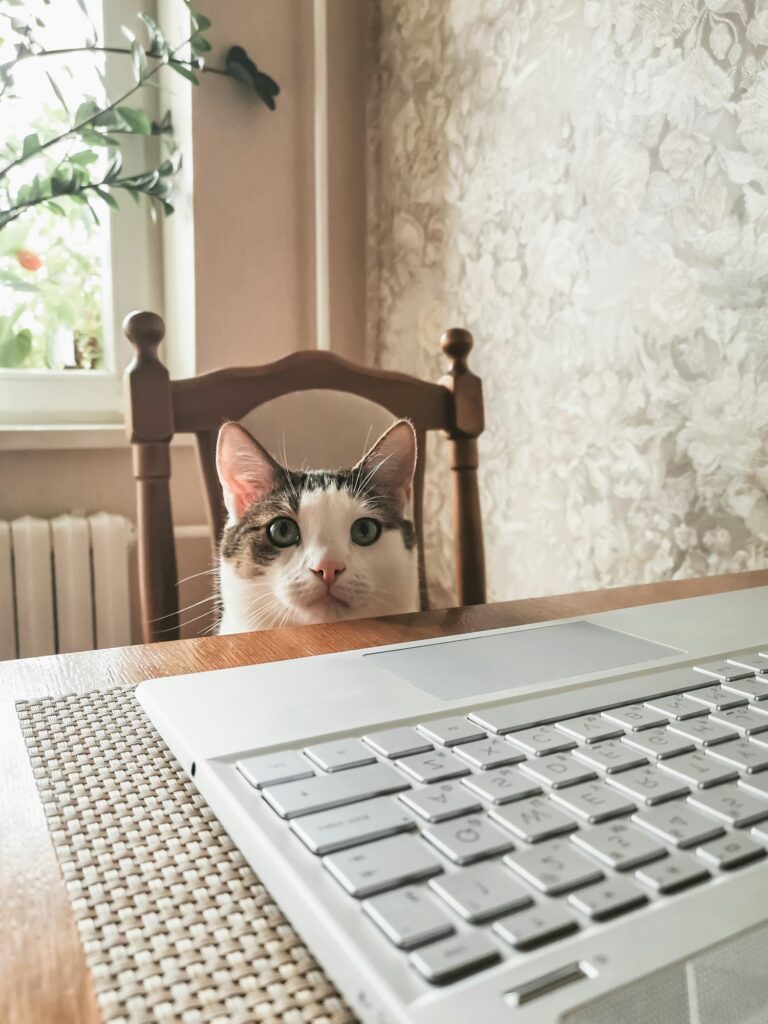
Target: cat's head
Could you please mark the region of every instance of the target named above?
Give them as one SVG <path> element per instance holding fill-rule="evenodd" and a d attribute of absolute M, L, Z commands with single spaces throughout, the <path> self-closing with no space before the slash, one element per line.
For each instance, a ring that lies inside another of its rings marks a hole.
<path fill-rule="evenodd" d="M 220 548 L 220 588 L 223 605 L 222 633 L 418 610 L 418 581 L 415 531 L 407 516 L 417 452 L 415 430 L 407 420 L 396 421 L 352 469 L 333 471 L 292 471 L 279 464 L 242 426 L 231 421 L 220 429 L 217 450 L 217 468 L 229 517 Z"/>

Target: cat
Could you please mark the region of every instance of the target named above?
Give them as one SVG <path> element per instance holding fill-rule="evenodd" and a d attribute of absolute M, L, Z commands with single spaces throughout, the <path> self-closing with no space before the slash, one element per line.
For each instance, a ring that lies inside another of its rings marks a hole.
<path fill-rule="evenodd" d="M 351 469 L 295 471 L 278 464 L 241 424 L 227 421 L 219 430 L 216 463 L 228 516 L 219 551 L 219 589 L 222 611 L 218 632 L 224 634 L 420 610 L 416 535 L 412 521 L 406 517 L 417 456 L 416 434 L 409 420 L 397 420 Z"/>

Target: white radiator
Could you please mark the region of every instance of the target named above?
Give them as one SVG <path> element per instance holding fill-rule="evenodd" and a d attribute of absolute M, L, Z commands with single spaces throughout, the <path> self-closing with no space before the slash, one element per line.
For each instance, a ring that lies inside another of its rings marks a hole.
<path fill-rule="evenodd" d="M 91 516 L 63 515 L 49 521 L 28 516 L 9 522 L 0 522 L 0 660 L 119 646 L 131 643 L 130 551 L 133 540 L 133 525 L 122 516 L 99 513 Z"/>

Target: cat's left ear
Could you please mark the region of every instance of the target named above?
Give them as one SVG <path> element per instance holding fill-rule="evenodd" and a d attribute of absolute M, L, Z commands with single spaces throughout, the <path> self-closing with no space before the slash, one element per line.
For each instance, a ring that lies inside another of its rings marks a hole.
<path fill-rule="evenodd" d="M 222 486 L 225 505 L 232 522 L 238 522 L 249 506 L 263 499 L 274 487 L 277 476 L 283 472 L 282 468 L 250 434 L 246 429 L 236 422 L 227 422 L 221 427 L 218 438 L 216 457 L 217 472 Z"/>
<path fill-rule="evenodd" d="M 417 446 L 415 430 L 409 421 L 404 419 L 398 421 L 383 434 L 352 470 L 367 481 L 373 489 L 395 497 L 401 512 L 410 499 L 417 456 Z"/>

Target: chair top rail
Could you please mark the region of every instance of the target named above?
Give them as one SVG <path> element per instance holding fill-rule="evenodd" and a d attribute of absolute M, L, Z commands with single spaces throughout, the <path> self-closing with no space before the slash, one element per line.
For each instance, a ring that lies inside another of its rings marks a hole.
<path fill-rule="evenodd" d="M 310 390 L 329 390 L 358 395 L 390 411 L 395 417 L 408 417 L 419 430 L 451 430 L 453 415 L 452 397 L 444 386 L 423 381 L 399 372 L 359 367 L 332 353 L 311 350 L 293 353 L 272 363 L 256 367 L 230 368 L 171 382 L 174 430 L 181 433 L 215 430 L 227 419 L 239 419 L 262 404 L 285 395 Z"/>

